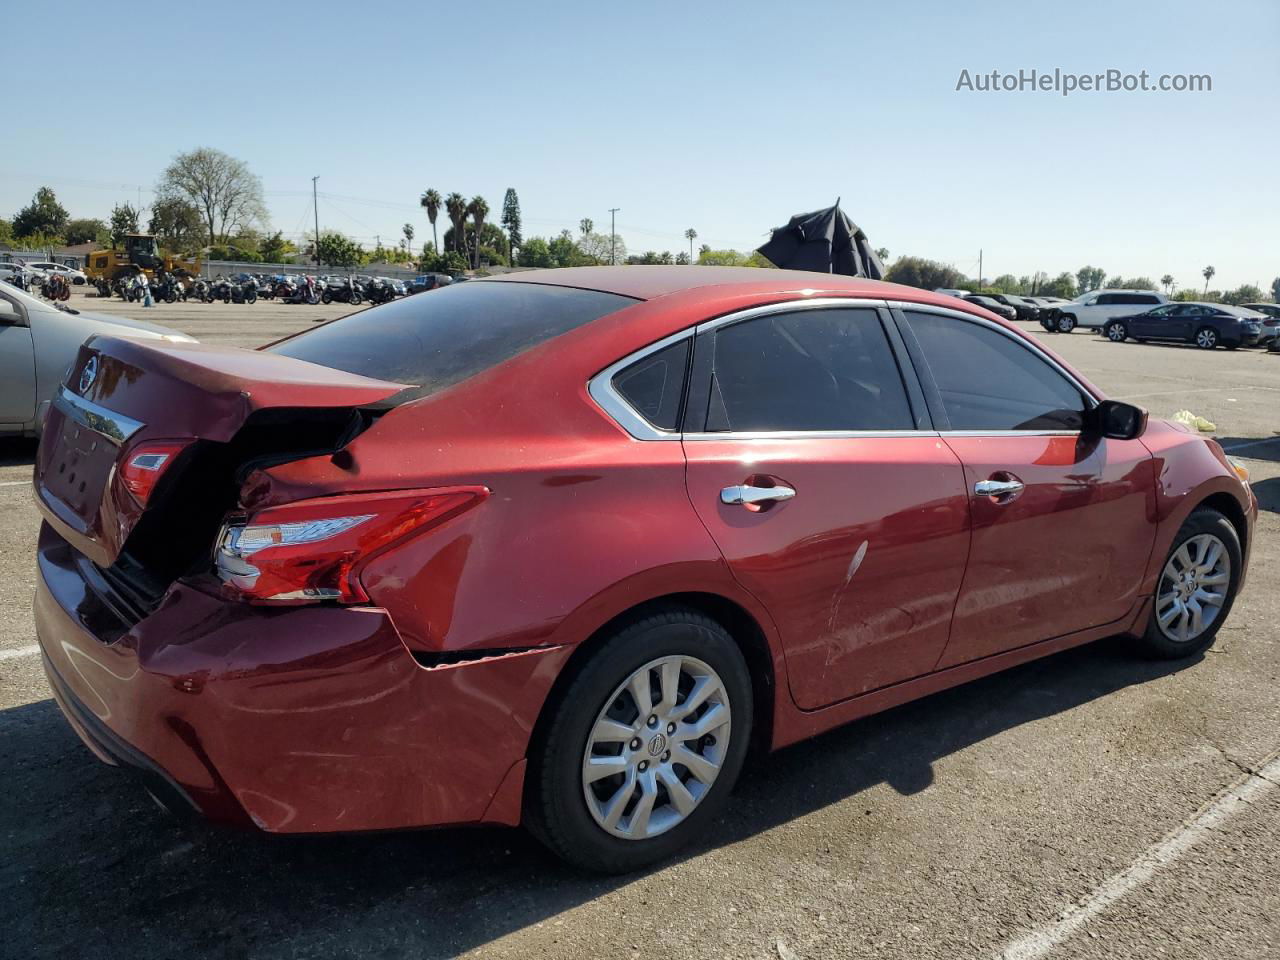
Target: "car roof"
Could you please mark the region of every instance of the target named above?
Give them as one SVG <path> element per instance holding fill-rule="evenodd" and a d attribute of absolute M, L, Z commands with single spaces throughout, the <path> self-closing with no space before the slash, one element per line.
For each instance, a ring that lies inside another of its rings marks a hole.
<path fill-rule="evenodd" d="M 889 282 L 818 272 L 743 267 L 627 265 L 562 268 L 524 271 L 485 278 L 476 278 L 478 282 L 517 282 L 547 284 L 600 291 L 641 300 L 649 300 L 693 290 L 717 287 L 741 288 L 742 292 L 819 291 L 828 294 L 876 299 L 898 299 L 954 308 L 958 298 Z"/>

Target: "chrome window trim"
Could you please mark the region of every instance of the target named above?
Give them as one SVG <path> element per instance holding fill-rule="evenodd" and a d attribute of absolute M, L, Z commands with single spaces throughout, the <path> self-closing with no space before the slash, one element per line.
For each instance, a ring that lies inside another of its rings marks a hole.
<path fill-rule="evenodd" d="M 588 392 L 597 405 L 636 440 L 680 440 L 682 435 L 679 431 L 667 431 L 654 426 L 631 406 L 613 386 L 613 379 L 619 372 L 653 353 L 686 339 L 692 340 L 696 328 L 686 328 L 630 354 L 607 367 L 588 381 Z"/>
<path fill-rule="evenodd" d="M 739 441 L 762 440 L 854 439 L 867 438 L 917 438 L 925 436 L 938 437 L 939 433 L 933 430 L 902 430 L 858 430 L 836 431 L 775 431 L 709 432 L 685 433 L 683 439 L 689 441 L 732 440 Z"/>
<path fill-rule="evenodd" d="M 1071 373 L 1037 344 L 999 324 L 978 316 L 950 308 L 907 301 L 889 301 L 889 306 L 902 312 L 923 312 L 953 317 L 978 324 L 998 332 L 1044 361 L 1077 389 L 1085 399 L 1089 409 L 1096 407 L 1100 400 Z M 1027 434 L 1061 434 L 1076 435 L 1079 431 L 944 431 L 943 434 L 984 436 L 1016 433 Z"/>
<path fill-rule="evenodd" d="M 122 443 L 142 428 L 144 423 L 110 410 L 71 392 L 63 385 L 60 389 L 53 402 L 56 407 L 77 423 L 90 430 L 115 441 Z"/>
<path fill-rule="evenodd" d="M 803 310 L 839 307 L 882 309 L 889 305 L 885 299 L 827 297 L 777 302 L 757 307 L 750 308 L 700 323 L 694 329 L 699 334 L 711 331 L 720 327 L 770 314 L 781 313 L 791 313 Z"/>

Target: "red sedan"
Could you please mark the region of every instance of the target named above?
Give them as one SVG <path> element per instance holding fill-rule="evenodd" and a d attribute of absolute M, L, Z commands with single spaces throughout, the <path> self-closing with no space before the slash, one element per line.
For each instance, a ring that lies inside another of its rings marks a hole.
<path fill-rule="evenodd" d="M 590 868 L 624 871 L 666 856 L 699 835 L 725 806 L 748 751 L 776 749 L 855 718 L 1106 635 L 1128 635 L 1149 656 L 1192 657 L 1213 642 L 1243 582 L 1257 505 L 1246 480 L 1215 443 L 1110 399 L 1016 327 L 965 301 L 879 282 L 775 270 L 625 267 L 542 271 L 464 284 L 354 314 L 257 351 L 98 336 L 83 346 L 46 422 L 34 483 L 43 518 L 35 615 L 49 681 L 67 718 L 99 758 L 134 771 L 166 805 L 283 834 L 470 823 L 527 824 L 560 855 Z"/>

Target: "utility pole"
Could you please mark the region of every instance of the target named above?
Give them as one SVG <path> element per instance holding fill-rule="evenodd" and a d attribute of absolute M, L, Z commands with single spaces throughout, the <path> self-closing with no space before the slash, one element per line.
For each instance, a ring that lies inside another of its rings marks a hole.
<path fill-rule="evenodd" d="M 611 239 L 610 262 L 612 266 L 616 263 L 616 217 L 616 213 L 621 208 L 610 208 L 611 220 Z"/>
<path fill-rule="evenodd" d="M 979 255 L 978 287 L 981 289 L 983 285 L 982 281 L 983 269 L 983 252 L 980 248 Z"/>
<path fill-rule="evenodd" d="M 316 268 L 318 274 L 320 265 L 319 251 L 318 204 L 317 184 L 318 176 L 313 176 L 313 206 L 315 221 L 315 225 L 314 244 L 313 248 Z"/>

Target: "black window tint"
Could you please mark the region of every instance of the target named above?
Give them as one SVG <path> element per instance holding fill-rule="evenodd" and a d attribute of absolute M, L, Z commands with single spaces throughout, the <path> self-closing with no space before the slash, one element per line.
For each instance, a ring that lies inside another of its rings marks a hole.
<path fill-rule="evenodd" d="M 722 327 L 716 331 L 712 395 L 706 428 L 711 431 L 914 430 L 914 423 L 901 374 L 874 310 L 834 308 L 770 315 Z"/>
<path fill-rule="evenodd" d="M 656 428 L 675 431 L 679 427 L 685 380 L 691 340 L 687 338 L 648 355 L 615 375 L 612 382 L 615 389 L 639 413 Z"/>
<path fill-rule="evenodd" d="M 1098 305 L 1111 305 L 1113 304 L 1122 303 L 1123 301 L 1119 299 L 1119 295 L 1113 294 L 1103 294 L 1098 296 L 1096 303 Z"/>
<path fill-rule="evenodd" d="M 352 314 L 268 348 L 274 352 L 364 376 L 417 385 L 395 396 L 395 403 L 415 399 L 455 385 L 549 339 L 637 302 L 633 299 L 608 293 L 532 283 L 479 281 L 444 287 L 425 296 L 414 296 Z"/>
<path fill-rule="evenodd" d="M 1040 356 L 1011 337 L 988 326 L 939 315 L 908 312 L 907 317 L 938 388 L 952 430 L 1077 430 L 1082 426 L 1085 401 L 1078 389 Z"/>

